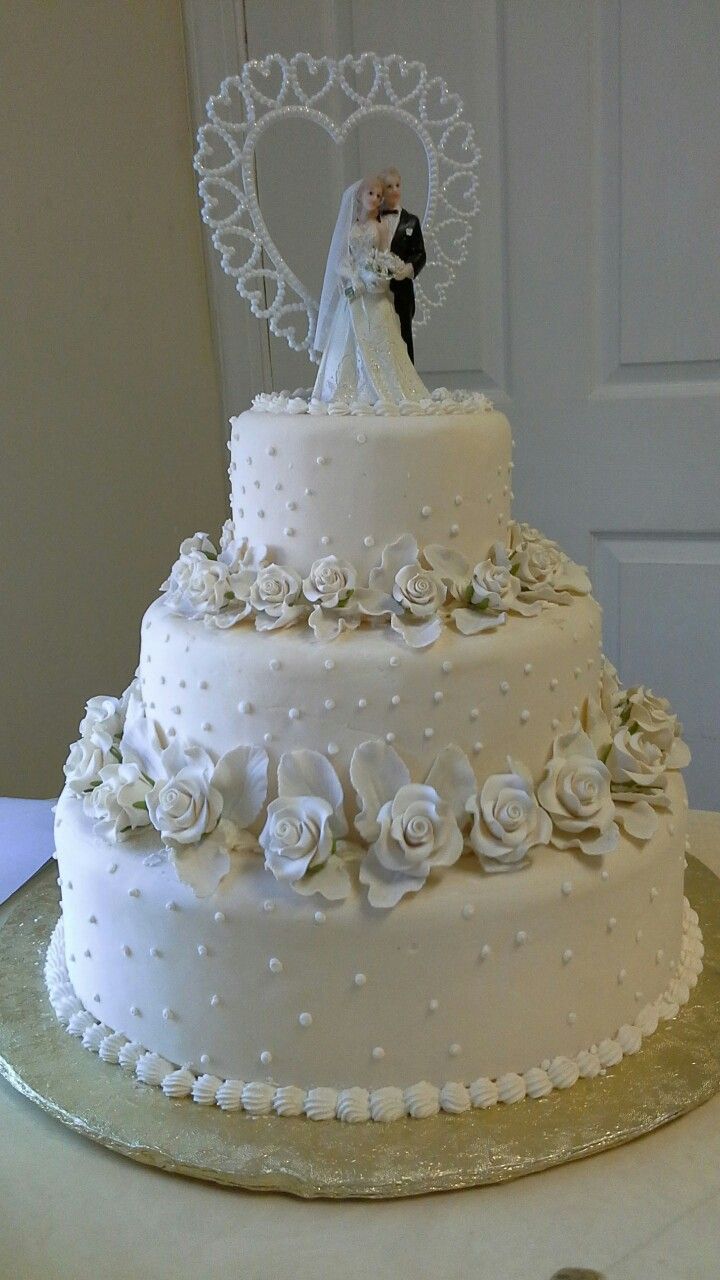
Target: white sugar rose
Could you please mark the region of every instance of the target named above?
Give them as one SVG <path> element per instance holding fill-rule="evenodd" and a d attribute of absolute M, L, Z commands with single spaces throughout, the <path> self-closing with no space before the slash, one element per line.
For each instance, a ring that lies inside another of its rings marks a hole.
<path fill-rule="evenodd" d="M 86 713 L 78 726 L 81 737 L 89 740 L 104 751 L 109 752 L 115 740 L 122 734 L 124 719 L 122 700 L 109 696 L 95 696 L 86 703 Z"/>
<path fill-rule="evenodd" d="M 508 758 L 508 773 L 490 776 L 483 785 L 481 792 L 467 800 L 467 811 L 473 815 L 470 843 L 486 871 L 501 871 L 513 869 L 524 863 L 530 850 L 538 844 L 548 844 L 552 830 L 551 818 L 539 805 L 535 796 L 532 778 L 525 766 Z"/>
<path fill-rule="evenodd" d="M 265 865 L 279 881 L 289 882 L 294 891 L 307 895 L 318 893 L 330 900 L 344 899 L 350 890 L 350 880 L 340 853 L 345 852 L 344 838 L 348 831 L 343 804 L 343 790 L 331 763 L 318 752 L 301 749 L 282 754 L 278 766 L 278 797 L 268 806 L 266 822 L 258 840 L 265 853 Z"/>
<path fill-rule="evenodd" d="M 393 800 L 385 803 L 378 812 L 379 833 L 360 869 L 360 880 L 369 887 L 370 905 L 391 906 L 405 893 L 420 889 L 433 868 L 451 865 L 459 858 L 463 847 L 463 839 L 451 804 L 443 800 L 433 786 L 409 783 L 399 789 Z"/>
<path fill-rule="evenodd" d="M 677 716 L 672 711 L 668 700 L 654 694 L 643 686 L 627 689 L 623 711 L 623 720 L 635 731 L 639 729 L 648 741 L 654 742 L 666 755 L 666 768 L 675 769 L 686 767 L 690 761 L 690 753 L 688 747 L 682 740 L 682 727 Z"/>
<path fill-rule="evenodd" d="M 213 784 L 215 765 L 207 752 L 200 746 L 187 746 L 178 768 L 156 783 L 147 796 L 147 803 L 151 821 L 164 840 L 171 845 L 189 845 L 197 842 L 217 826 L 223 806 L 222 794 Z"/>
<path fill-rule="evenodd" d="M 99 785 L 84 795 L 83 806 L 86 814 L 94 822 L 97 832 L 114 841 L 122 841 L 128 839 L 136 829 L 149 825 L 150 821 L 147 805 L 147 799 L 152 785 L 135 763 L 113 763 L 101 768 Z"/>
<path fill-rule="evenodd" d="M 71 745 L 68 756 L 63 768 L 68 789 L 79 796 L 90 790 L 92 786 L 98 782 L 101 770 L 111 761 L 112 757 L 89 738 L 82 738 Z"/>
<path fill-rule="evenodd" d="M 462 838 L 450 804 L 442 800 L 435 788 L 427 785 L 410 783 L 400 788 L 393 800 L 383 805 L 378 814 L 380 833 L 372 848 L 379 863 L 389 871 L 399 871 L 425 879 L 433 865 L 448 865 L 456 860 L 462 849 Z"/>
<path fill-rule="evenodd" d="M 268 806 L 266 823 L 260 836 L 260 843 L 265 852 L 265 864 L 277 879 L 293 882 L 302 878 L 308 870 L 323 866 L 333 851 L 334 838 L 331 825 L 333 806 L 321 797 L 305 796 L 301 797 L 278 797 Z"/>
<path fill-rule="evenodd" d="M 350 777 L 361 805 L 354 824 L 369 848 L 360 868 L 360 881 L 369 888 L 368 899 L 373 907 L 391 908 L 406 894 L 421 889 L 433 868 L 451 865 L 461 856 L 464 841 L 462 830 L 468 823 L 467 803 L 475 788 L 475 776 L 467 757 L 456 745 L 450 744 L 436 757 L 423 784 L 413 783 L 407 766 L 394 749 L 383 742 L 371 740 L 357 746 L 351 761 Z"/>
<path fill-rule="evenodd" d="M 569 559 L 554 542 L 545 538 L 536 530 L 527 525 L 512 522 L 509 532 L 509 554 L 512 571 L 520 585 L 523 596 L 530 601 L 547 601 L 552 603 L 569 604 L 575 594 L 589 594 L 591 586 L 586 570 Z"/>
<path fill-rule="evenodd" d="M 228 602 L 232 594 L 229 582 L 229 574 L 227 566 L 215 559 L 209 559 L 199 551 L 194 551 L 175 562 L 171 575 L 169 604 L 187 617 L 199 618 L 218 613 Z"/>
<path fill-rule="evenodd" d="M 326 608 L 336 608 L 347 603 L 356 588 L 357 574 L 353 566 L 331 554 L 315 561 L 312 565 L 308 576 L 302 582 L 305 598 Z"/>
<path fill-rule="evenodd" d="M 642 787 L 653 787 L 659 784 L 667 767 L 668 755 L 653 737 L 634 725 L 626 724 L 614 734 L 607 760 L 607 764 L 613 784 L 630 784 Z"/>
<path fill-rule="evenodd" d="M 439 576 L 432 571 L 425 569 L 416 561 L 401 568 L 396 575 L 392 591 L 394 600 L 414 616 L 422 618 L 435 615 L 445 601 L 447 593 L 445 586 Z"/>
<path fill-rule="evenodd" d="M 259 569 L 249 594 L 249 601 L 256 614 L 256 626 L 258 630 L 271 630 L 290 625 L 299 620 L 305 613 L 304 607 L 298 603 L 302 590 L 302 577 L 293 569 L 272 564 Z"/>
<path fill-rule="evenodd" d="M 615 819 L 615 808 L 610 789 L 610 772 L 597 756 L 592 741 L 577 723 L 570 732 L 557 736 L 553 744 L 553 753 L 537 790 L 538 800 L 552 820 L 553 827 L 551 843 L 562 849 L 577 847 L 587 854 L 603 855 L 616 849 L 619 834 Z"/>

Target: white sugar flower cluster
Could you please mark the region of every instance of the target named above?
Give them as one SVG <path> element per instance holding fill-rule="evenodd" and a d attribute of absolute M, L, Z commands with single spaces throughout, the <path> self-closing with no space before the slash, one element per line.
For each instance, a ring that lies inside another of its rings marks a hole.
<path fill-rule="evenodd" d="M 299 624 L 309 624 L 318 640 L 329 641 L 366 623 L 384 620 L 412 648 L 423 648 L 435 642 L 449 622 L 470 637 L 502 627 L 510 614 L 526 617 L 535 616 L 545 604 L 568 604 L 575 595 L 589 594 L 590 584 L 586 571 L 563 555 L 555 545 L 527 526 L 511 525 L 509 546 L 495 542 L 488 558 L 474 565 L 456 551 L 434 544 L 421 551 L 413 535 L 405 534 L 384 548 L 379 564 L 371 570 L 367 583 L 360 583 L 354 565 L 332 554 L 316 560 L 305 578 L 293 567 L 267 563 L 267 549 L 236 538 L 231 520 L 224 525 L 218 551 L 207 535 L 199 532 L 181 544 L 179 556 L 162 588 L 171 612 L 225 629 L 250 619 L 259 631 L 273 631 Z"/>
<path fill-rule="evenodd" d="M 158 725 L 147 716 L 136 680 L 122 699 L 92 699 L 65 768 L 68 790 L 77 795 L 94 826 L 109 840 L 128 840 L 139 827 L 155 828 L 178 875 L 200 897 L 210 896 L 230 870 L 234 854 L 262 850 L 268 872 L 301 894 L 343 900 L 351 890 L 350 868 L 359 863 L 359 878 L 373 907 L 389 908 L 423 887 L 432 873 L 455 864 L 465 850 L 473 852 L 485 873 L 507 872 L 526 866 L 534 851 L 550 846 L 591 856 L 610 855 L 618 845 L 619 826 L 640 842 L 649 839 L 657 827 L 657 808 L 667 807 L 667 772 L 690 761 L 678 724 L 667 703 L 641 688 L 622 692 L 609 665 L 603 672 L 603 706 L 590 700 L 584 720 L 555 737 L 544 773 L 537 786 L 524 763 L 508 758 L 506 771 L 478 780 L 466 754 L 455 744 L 443 748 L 422 780 L 414 777 L 396 749 L 380 739 L 363 742 L 354 751 L 348 772 L 359 803 L 352 834 L 345 811 L 343 790 L 335 769 L 325 755 L 304 748 L 281 755 L 269 805 L 269 757 L 263 747 L 241 744 L 218 757 L 201 744 L 165 739 Z M 426 592 L 416 573 L 401 578 L 409 598 L 423 602 Z M 338 600 L 347 583 L 333 574 L 320 585 Z M 427 626 L 422 614 L 407 626 Z"/>

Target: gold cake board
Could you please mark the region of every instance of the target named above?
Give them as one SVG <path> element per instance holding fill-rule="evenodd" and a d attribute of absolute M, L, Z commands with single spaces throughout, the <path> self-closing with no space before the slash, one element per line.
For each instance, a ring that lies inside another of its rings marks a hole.
<path fill-rule="evenodd" d="M 536 1101 L 427 1119 L 350 1125 L 335 1121 L 315 1123 L 303 1118 L 255 1117 L 167 1099 L 159 1089 L 141 1084 L 118 1067 L 105 1064 L 62 1029 L 49 1004 L 43 978 L 44 955 L 59 912 L 54 862 L 18 892 L 0 931 L 0 1072 L 17 1090 L 73 1130 L 131 1159 L 176 1173 L 236 1187 L 287 1192 L 301 1197 L 390 1198 L 499 1182 L 591 1155 L 648 1133 L 710 1099 L 720 1088 L 720 881 L 698 860 L 690 857 L 686 883 L 688 898 L 699 911 L 706 949 L 705 970 L 677 1020 L 661 1026 L 636 1056 L 626 1058 L 605 1075 Z"/>

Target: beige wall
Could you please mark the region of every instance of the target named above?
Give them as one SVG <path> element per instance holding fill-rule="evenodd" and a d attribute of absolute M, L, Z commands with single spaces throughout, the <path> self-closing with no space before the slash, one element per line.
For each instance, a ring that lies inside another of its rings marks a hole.
<path fill-rule="evenodd" d="M 225 449 L 202 260 L 202 233 L 191 165 L 193 142 L 188 123 L 181 13 L 177 0 L 4 0 L 0 22 L 3 108 L 2 137 L 10 178 L 4 189 L 1 275 L 4 294 L 0 381 L 0 545 L 2 552 L 0 794 L 56 795 L 64 757 L 88 695 L 122 690 L 136 668 L 139 619 L 166 574 L 181 536 L 200 528 L 216 528 L 225 516 Z"/>

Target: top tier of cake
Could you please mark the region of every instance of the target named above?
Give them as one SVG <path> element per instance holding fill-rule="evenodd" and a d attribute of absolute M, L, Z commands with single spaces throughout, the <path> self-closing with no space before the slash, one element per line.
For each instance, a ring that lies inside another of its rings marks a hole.
<path fill-rule="evenodd" d="M 332 554 L 349 559 L 362 576 L 378 562 L 384 547 L 403 533 L 413 534 L 421 547 L 435 543 L 456 548 L 473 564 L 486 557 L 494 541 L 505 540 L 511 513 L 511 430 L 505 415 L 491 410 L 421 416 L 313 416 L 247 411 L 231 420 L 230 469 L 232 513 L 236 528 L 252 545 L 265 544 L 273 560 L 306 573 L 315 559 Z"/>

